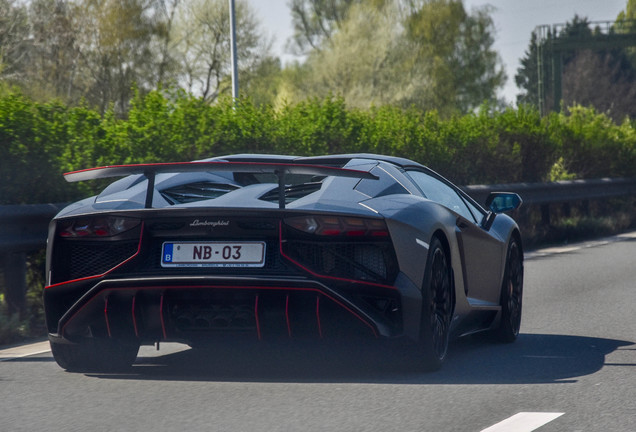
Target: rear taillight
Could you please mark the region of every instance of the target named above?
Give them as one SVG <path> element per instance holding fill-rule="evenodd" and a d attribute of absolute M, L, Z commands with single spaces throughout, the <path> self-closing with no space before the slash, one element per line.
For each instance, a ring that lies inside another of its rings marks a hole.
<path fill-rule="evenodd" d="M 364 218 L 352 216 L 308 215 L 284 218 L 280 235 L 280 248 L 281 254 L 302 269 L 318 277 L 327 278 L 346 284 L 363 283 L 388 288 L 393 288 L 392 284 L 397 274 L 398 268 L 393 247 L 386 223 L 383 219 Z"/>
<path fill-rule="evenodd" d="M 384 220 L 378 219 L 370 219 L 351 217 L 333 216 L 313 215 L 288 218 L 283 221 L 286 225 L 308 234 L 312 234 L 322 236 L 334 236 L 357 237 L 369 236 L 376 237 L 388 237 L 389 233 Z"/>
<path fill-rule="evenodd" d="M 136 227 L 142 222 L 138 219 L 113 216 L 98 216 L 96 217 L 88 217 L 64 220 L 58 223 L 58 236 L 65 238 L 92 237 L 111 237 L 128 231 Z"/>

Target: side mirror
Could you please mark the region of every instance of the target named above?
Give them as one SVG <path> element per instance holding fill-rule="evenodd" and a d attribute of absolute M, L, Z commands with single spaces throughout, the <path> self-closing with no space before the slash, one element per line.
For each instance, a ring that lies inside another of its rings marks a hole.
<path fill-rule="evenodd" d="M 519 195 L 515 193 L 503 192 L 492 192 L 488 197 L 485 204 L 488 209 L 493 213 L 497 214 L 506 212 L 514 210 L 520 207 L 523 201 Z"/>
<path fill-rule="evenodd" d="M 484 218 L 482 225 L 485 230 L 489 230 L 494 222 L 497 214 L 514 210 L 520 207 L 522 203 L 521 197 L 517 193 L 499 192 L 492 192 L 488 197 L 485 204 L 490 211 Z"/>

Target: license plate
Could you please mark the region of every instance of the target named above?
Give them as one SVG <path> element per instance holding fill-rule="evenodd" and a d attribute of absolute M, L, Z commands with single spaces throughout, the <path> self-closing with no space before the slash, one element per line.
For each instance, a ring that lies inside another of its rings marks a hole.
<path fill-rule="evenodd" d="M 163 244 L 161 265 L 164 267 L 263 267 L 265 263 L 265 242 L 167 242 Z"/>

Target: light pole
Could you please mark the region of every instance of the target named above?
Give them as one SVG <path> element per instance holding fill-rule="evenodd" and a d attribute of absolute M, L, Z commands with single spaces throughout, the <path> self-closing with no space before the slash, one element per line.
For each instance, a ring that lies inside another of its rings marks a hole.
<path fill-rule="evenodd" d="M 238 70 L 237 58 L 236 35 L 235 3 L 235 0 L 229 0 L 230 16 L 231 44 L 232 77 L 232 96 L 235 104 L 237 103 L 239 95 Z"/>

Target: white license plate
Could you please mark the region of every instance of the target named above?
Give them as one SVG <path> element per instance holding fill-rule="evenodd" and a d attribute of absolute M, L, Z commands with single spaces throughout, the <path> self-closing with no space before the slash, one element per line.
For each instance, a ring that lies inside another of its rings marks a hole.
<path fill-rule="evenodd" d="M 163 244 L 161 265 L 164 267 L 263 267 L 265 263 L 265 242 L 167 242 Z"/>

